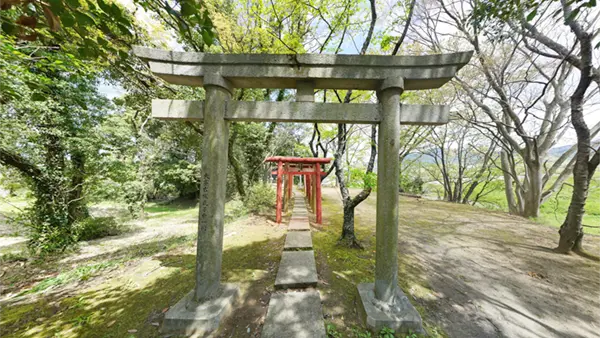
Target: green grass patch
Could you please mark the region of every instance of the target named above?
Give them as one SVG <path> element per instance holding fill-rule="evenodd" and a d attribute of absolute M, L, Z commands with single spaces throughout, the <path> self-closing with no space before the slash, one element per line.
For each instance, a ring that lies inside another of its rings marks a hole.
<path fill-rule="evenodd" d="M 58 286 L 73 282 L 85 281 L 98 274 L 105 269 L 118 265 L 118 262 L 114 261 L 108 261 L 106 262 L 98 263 L 80 266 L 74 269 L 58 274 L 57 276 L 48 278 L 43 280 L 30 289 L 22 292 L 19 294 L 21 295 L 39 292 L 49 289 L 49 288 Z"/>
<path fill-rule="evenodd" d="M 343 308 L 343 314 L 337 314 L 338 319 L 330 322 L 331 328 L 340 335 L 331 337 L 364 337 L 365 331 L 356 328 L 361 326 L 354 313 L 355 301 L 357 296 L 356 285 L 362 283 L 373 282 L 375 274 L 375 229 L 373 219 L 367 214 L 356 213 L 355 226 L 355 232 L 365 249 L 351 249 L 338 243 L 343 221 L 343 213 L 339 204 L 326 198 L 323 202 L 323 208 L 328 222 L 321 231 L 313 232 L 313 243 L 320 275 L 327 280 L 328 285 L 319 286 L 325 295 L 324 309 L 325 313 L 338 311 Z M 429 285 L 423 276 L 423 270 L 410 255 L 400 252 L 398 271 L 400 278 L 399 285 L 408 296 L 410 289 L 416 298 L 427 298 L 432 292 Z M 430 337 L 447 337 L 442 329 L 430 321 L 426 309 L 413 301 L 413 303 L 423 318 L 424 326 Z M 409 335 L 396 334 L 396 337 L 414 337 Z M 382 337 L 378 334 L 371 337 Z"/>

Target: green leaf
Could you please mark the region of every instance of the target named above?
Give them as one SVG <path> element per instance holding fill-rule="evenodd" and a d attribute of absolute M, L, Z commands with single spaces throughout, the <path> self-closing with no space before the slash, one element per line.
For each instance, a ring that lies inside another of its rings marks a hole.
<path fill-rule="evenodd" d="M 208 46 L 211 46 L 213 43 L 213 39 L 209 31 L 207 30 L 203 30 L 202 33 L 203 42 Z"/>
<path fill-rule="evenodd" d="M 95 21 L 92 17 L 85 13 L 79 11 L 75 11 L 74 14 L 75 17 L 79 26 L 95 26 L 96 22 Z"/>
<path fill-rule="evenodd" d="M 62 0 L 49 0 L 50 8 L 55 15 L 61 15 L 61 14 L 64 10 L 65 9 Z"/>
<path fill-rule="evenodd" d="M 67 4 L 72 8 L 75 9 L 79 9 L 80 5 L 81 5 L 79 1 L 80 0 L 66 0 Z"/>
<path fill-rule="evenodd" d="M 567 22 L 570 21 L 574 20 L 578 15 L 580 10 L 581 9 L 577 8 L 576 9 L 572 11 L 569 15 L 566 20 Z"/>
<path fill-rule="evenodd" d="M 47 97 L 42 93 L 38 92 L 34 92 L 31 97 L 32 101 L 45 101 Z"/>
<path fill-rule="evenodd" d="M 527 21 L 531 21 L 537 14 L 537 9 L 534 9 L 533 11 L 529 13 L 526 19 Z"/>
<path fill-rule="evenodd" d="M 98 4 L 101 10 L 108 14 L 112 13 L 111 12 L 111 6 L 103 0 L 98 0 Z"/>
<path fill-rule="evenodd" d="M 15 33 L 16 31 L 16 27 L 12 22 L 6 21 L 2 23 L 1 28 L 4 33 L 8 35 L 11 35 Z"/>
<path fill-rule="evenodd" d="M 191 16 L 198 13 L 197 8 L 196 10 L 196 5 L 193 1 L 187 0 L 185 0 L 181 2 L 181 15 L 184 16 Z"/>
<path fill-rule="evenodd" d="M 75 19 L 72 15 L 68 13 L 65 13 L 59 17 L 63 26 L 69 28 L 74 26 L 75 24 Z"/>

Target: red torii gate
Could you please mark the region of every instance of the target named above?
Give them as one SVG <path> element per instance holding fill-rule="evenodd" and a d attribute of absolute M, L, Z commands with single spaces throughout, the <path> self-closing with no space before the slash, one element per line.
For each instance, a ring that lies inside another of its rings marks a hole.
<path fill-rule="evenodd" d="M 328 158 L 311 158 L 275 156 L 266 158 L 266 162 L 273 162 L 277 163 L 277 170 L 271 173 L 277 175 L 277 196 L 276 219 L 277 223 L 281 223 L 284 200 L 282 182 L 285 184 L 285 196 L 286 208 L 289 203 L 292 193 L 293 178 L 296 174 L 304 176 L 305 192 L 312 210 L 316 215 L 316 222 L 321 224 L 322 220 L 321 191 L 321 176 L 326 175 L 321 170 L 321 164 L 328 163 L 332 160 Z M 283 182 L 284 176 L 287 176 L 287 180 Z"/>

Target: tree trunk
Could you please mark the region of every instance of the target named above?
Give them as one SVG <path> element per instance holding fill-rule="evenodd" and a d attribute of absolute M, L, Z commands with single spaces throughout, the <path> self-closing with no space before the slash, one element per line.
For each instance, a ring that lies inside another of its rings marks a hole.
<path fill-rule="evenodd" d="M 344 200 L 343 207 L 343 218 L 342 233 L 340 238 L 340 242 L 343 242 L 349 246 L 354 247 L 360 247 L 359 243 L 355 235 L 354 229 L 355 207 L 351 200 Z"/>
<path fill-rule="evenodd" d="M 71 155 L 72 170 L 71 185 L 68 210 L 70 223 L 73 223 L 85 218 L 89 217 L 89 213 L 84 196 L 85 166 L 85 155 L 82 151 L 76 150 Z"/>
<path fill-rule="evenodd" d="M 235 155 L 235 144 L 238 132 L 234 124 L 232 122 L 231 129 L 231 134 L 229 138 L 229 144 L 228 159 L 231 166 L 233 170 L 234 177 L 236 182 L 236 187 L 239 194 L 241 198 L 245 198 L 246 194 L 242 169 L 240 164 L 238 160 Z"/>
<path fill-rule="evenodd" d="M 513 185 L 513 181 L 512 177 L 509 172 L 510 166 L 507 152 L 503 149 L 501 152 L 501 165 L 503 173 L 504 182 L 505 188 L 505 193 L 509 211 L 510 214 L 519 214 L 516 201 L 515 200 L 514 190 Z"/>
<path fill-rule="evenodd" d="M 577 136 L 577 147 L 576 160 L 573 172 L 573 190 L 570 204 L 566 218 L 559 231 L 560 237 L 558 246 L 555 251 L 563 253 L 569 253 L 570 251 L 581 252 L 583 235 L 582 221 L 585 210 L 585 204 L 587 199 L 589 184 L 595 168 L 589 161 L 591 145 L 590 131 L 584 119 L 583 108 L 583 104 L 584 96 L 592 80 L 592 59 L 591 34 L 582 31 L 579 36 L 581 51 L 581 56 L 584 63 L 584 67 L 581 71 L 578 85 L 574 93 L 571 98 L 571 121 Z"/>
<path fill-rule="evenodd" d="M 539 215 L 539 211 L 541 203 L 542 187 L 542 174 L 541 169 L 539 165 L 535 163 L 530 163 L 532 164 L 527 164 L 528 189 L 525 193 L 524 200 L 524 206 L 522 216 L 526 217 L 530 217 L 537 218 Z"/>

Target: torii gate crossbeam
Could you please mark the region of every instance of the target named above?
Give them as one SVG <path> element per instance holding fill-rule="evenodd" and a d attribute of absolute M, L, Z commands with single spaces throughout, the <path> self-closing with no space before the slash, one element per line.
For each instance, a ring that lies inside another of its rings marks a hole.
<path fill-rule="evenodd" d="M 152 72 L 168 82 L 179 85 L 204 86 L 206 94 L 206 101 L 153 101 L 153 117 L 166 119 L 203 120 L 204 128 L 195 289 L 166 313 L 163 330 L 193 333 L 214 331 L 239 293 L 235 285 L 220 283 L 223 239 L 223 227 L 229 128 L 228 121 L 257 121 L 367 123 L 379 125 L 377 171 L 376 262 L 374 283 L 361 284 L 357 286 L 360 297 L 358 308 L 366 324 L 372 329 L 379 331 L 384 325 L 400 331 L 422 332 L 421 318 L 398 286 L 398 224 L 399 138 L 400 124 L 445 124 L 448 120 L 448 107 L 400 105 L 400 96 L 404 90 L 435 89 L 448 82 L 471 58 L 473 52 L 417 56 L 327 55 L 206 54 L 202 53 L 165 51 L 134 46 L 135 54 L 147 61 Z M 377 91 L 378 104 L 335 104 L 314 102 L 314 89 L 352 89 Z M 231 101 L 234 88 L 295 88 L 297 92 L 295 103 L 251 102 Z"/>

